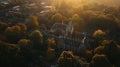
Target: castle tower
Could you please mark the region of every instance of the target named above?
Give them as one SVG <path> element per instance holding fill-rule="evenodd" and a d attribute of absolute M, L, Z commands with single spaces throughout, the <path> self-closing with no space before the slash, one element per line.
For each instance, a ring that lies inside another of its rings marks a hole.
<path fill-rule="evenodd" d="M 74 29 L 73 26 L 72 21 L 71 21 L 67 24 L 66 31 L 66 36 L 71 35 L 72 34 Z"/>

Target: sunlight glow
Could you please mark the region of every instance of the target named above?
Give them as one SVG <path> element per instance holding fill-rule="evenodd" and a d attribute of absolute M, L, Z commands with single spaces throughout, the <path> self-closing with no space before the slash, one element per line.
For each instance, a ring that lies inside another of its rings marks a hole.
<path fill-rule="evenodd" d="M 59 3 L 63 3 L 64 1 L 67 5 L 75 7 L 81 6 L 80 5 L 82 2 L 82 0 L 59 0 Z"/>
<path fill-rule="evenodd" d="M 66 2 L 68 2 L 69 4 L 69 2 L 73 4 L 76 4 L 81 3 L 81 0 L 66 0 Z"/>

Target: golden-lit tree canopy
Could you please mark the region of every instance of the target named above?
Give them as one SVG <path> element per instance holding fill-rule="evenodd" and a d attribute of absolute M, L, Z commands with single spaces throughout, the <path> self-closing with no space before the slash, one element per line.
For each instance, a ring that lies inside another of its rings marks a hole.
<path fill-rule="evenodd" d="M 21 30 L 21 33 L 26 33 L 27 31 L 27 26 L 25 24 L 19 23 L 16 25 L 20 26 Z"/>
<path fill-rule="evenodd" d="M 53 38 L 49 38 L 47 41 L 49 49 L 50 48 L 51 48 L 55 49 L 56 47 L 55 39 Z"/>
<path fill-rule="evenodd" d="M 73 63 L 73 59 L 74 55 L 73 54 L 71 51 L 63 51 L 58 59 L 58 62 L 59 66 L 64 67 L 70 67 L 74 66 Z"/>
<path fill-rule="evenodd" d="M 22 46 L 23 47 L 30 44 L 30 40 L 24 39 L 22 39 L 18 41 L 19 46 Z"/>
<path fill-rule="evenodd" d="M 120 67 L 120 0 L 0 0 L 0 67 Z"/>
<path fill-rule="evenodd" d="M 96 54 L 93 58 L 92 61 L 93 67 L 112 67 L 112 66 L 107 58 L 104 54 L 100 55 Z"/>
<path fill-rule="evenodd" d="M 29 20 L 29 24 L 31 28 L 35 28 L 39 27 L 38 17 L 36 16 L 30 16 L 28 20 Z"/>
<path fill-rule="evenodd" d="M 62 15 L 60 13 L 56 13 L 56 14 L 52 16 L 53 23 L 54 22 L 56 22 L 61 23 L 62 21 Z"/>
<path fill-rule="evenodd" d="M 46 57 L 48 61 L 49 61 L 53 60 L 56 55 L 55 49 L 49 48 L 48 49 L 46 53 Z"/>
<path fill-rule="evenodd" d="M 78 22 L 76 23 L 80 22 L 80 18 L 81 19 L 79 15 L 78 14 L 74 14 L 72 17 L 72 21 L 75 23 Z"/>
<path fill-rule="evenodd" d="M 42 33 L 38 30 L 35 30 L 31 32 L 30 36 L 29 36 L 32 41 L 37 42 L 42 42 L 43 37 Z"/>
<path fill-rule="evenodd" d="M 16 35 L 20 34 L 21 28 L 18 26 L 11 26 L 13 27 L 8 27 L 5 31 L 6 34 L 9 35 Z"/>
<path fill-rule="evenodd" d="M 98 38 L 99 38 L 103 37 L 106 33 L 101 30 L 98 30 L 94 32 L 93 37 Z"/>
<path fill-rule="evenodd" d="M 95 48 L 94 53 L 97 54 L 104 54 L 104 46 L 97 46 L 99 47 Z"/>

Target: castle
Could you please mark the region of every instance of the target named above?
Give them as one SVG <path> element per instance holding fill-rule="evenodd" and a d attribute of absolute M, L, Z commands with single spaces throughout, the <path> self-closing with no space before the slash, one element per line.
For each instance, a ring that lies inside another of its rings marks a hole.
<path fill-rule="evenodd" d="M 50 32 L 51 32 L 53 33 L 49 33 L 44 36 L 47 38 L 51 38 L 51 37 L 55 38 L 56 44 L 58 49 L 63 50 L 68 50 L 72 51 L 76 53 L 78 53 L 83 50 L 85 50 L 89 48 L 90 48 L 89 43 L 90 39 L 89 39 L 87 34 L 85 33 L 77 32 L 73 32 L 74 28 L 73 27 L 72 22 L 67 23 L 69 24 L 57 23 L 53 24 L 53 25 L 50 30 Z"/>

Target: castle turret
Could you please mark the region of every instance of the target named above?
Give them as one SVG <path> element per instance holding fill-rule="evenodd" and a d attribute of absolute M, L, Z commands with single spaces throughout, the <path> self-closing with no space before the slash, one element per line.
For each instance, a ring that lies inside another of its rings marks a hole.
<path fill-rule="evenodd" d="M 74 29 L 73 26 L 72 21 L 68 23 L 66 29 L 66 36 L 71 35 L 72 34 Z"/>

